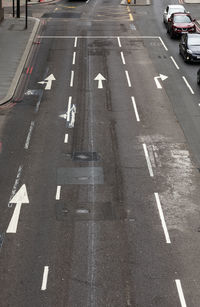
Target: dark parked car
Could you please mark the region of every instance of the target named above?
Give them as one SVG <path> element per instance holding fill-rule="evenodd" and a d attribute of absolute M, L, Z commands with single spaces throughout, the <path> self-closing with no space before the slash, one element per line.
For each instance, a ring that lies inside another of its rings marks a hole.
<path fill-rule="evenodd" d="M 200 34 L 196 33 L 193 34 L 187 33 L 182 36 L 181 41 L 179 44 L 179 53 L 182 55 L 185 62 L 199 62 L 200 60 Z"/>
<path fill-rule="evenodd" d="M 186 32 L 192 33 L 196 32 L 196 27 L 194 22 L 195 20 L 187 13 L 173 13 L 169 19 L 168 20 L 168 26 L 167 31 L 170 35 L 171 38 L 182 35 L 184 33 L 188 33 Z"/>
<path fill-rule="evenodd" d="M 200 85 L 200 68 L 197 72 L 197 84 Z"/>

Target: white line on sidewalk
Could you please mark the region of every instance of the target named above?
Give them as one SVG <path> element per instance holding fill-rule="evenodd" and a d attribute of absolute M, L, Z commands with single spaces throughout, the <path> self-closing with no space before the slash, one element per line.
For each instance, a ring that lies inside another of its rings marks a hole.
<path fill-rule="evenodd" d="M 134 109 L 135 113 L 136 119 L 139 123 L 140 119 L 137 108 L 135 100 L 135 99 L 133 96 L 131 97 Z"/>
<path fill-rule="evenodd" d="M 179 296 L 179 297 L 181 304 L 182 307 L 187 307 L 183 292 L 181 284 L 181 281 L 177 279 L 178 280 L 175 280 L 177 288 L 177 289 Z"/>
<path fill-rule="evenodd" d="M 76 57 L 76 52 L 73 52 L 73 58 L 72 65 L 75 65 Z"/>
<path fill-rule="evenodd" d="M 57 186 L 56 196 L 56 200 L 60 200 L 61 186 Z"/>
<path fill-rule="evenodd" d="M 31 123 L 27 137 L 24 148 L 27 149 L 29 148 L 30 141 L 32 133 L 35 123 L 33 120 Z"/>
<path fill-rule="evenodd" d="M 126 76 L 129 88 L 130 87 L 132 86 L 131 83 L 128 71 L 125 71 Z"/>
<path fill-rule="evenodd" d="M 175 60 L 171 55 L 170 57 L 174 64 L 177 69 L 179 70 L 179 66 L 177 64 Z"/>
<path fill-rule="evenodd" d="M 121 52 L 121 56 L 122 62 L 124 65 L 126 64 L 123 52 Z"/>
<path fill-rule="evenodd" d="M 154 175 L 151 163 L 148 152 L 146 144 L 143 144 L 143 148 L 144 150 L 145 156 L 147 163 L 148 168 L 150 176 L 153 177 Z"/>
<path fill-rule="evenodd" d="M 64 143 L 68 143 L 68 134 L 65 134 Z"/>
<path fill-rule="evenodd" d="M 190 85 L 189 84 L 187 80 L 183 75 L 182 77 L 183 79 L 189 89 L 192 94 L 194 94 L 194 92 Z"/>
<path fill-rule="evenodd" d="M 44 267 L 43 278 L 42 283 L 41 290 L 44 291 L 47 289 L 47 281 L 48 279 L 49 267 L 47 266 Z"/>
<path fill-rule="evenodd" d="M 171 244 L 171 242 L 168 231 L 165 220 L 162 208 L 160 201 L 160 199 L 158 193 L 154 193 L 157 205 L 157 206 L 159 213 L 162 225 L 166 240 L 166 243 Z"/>
<path fill-rule="evenodd" d="M 74 79 L 74 71 L 71 71 L 71 78 L 70 83 L 70 87 L 73 87 Z"/>
<path fill-rule="evenodd" d="M 118 37 L 117 36 L 119 47 L 121 48 L 122 47 L 120 38 Z"/>

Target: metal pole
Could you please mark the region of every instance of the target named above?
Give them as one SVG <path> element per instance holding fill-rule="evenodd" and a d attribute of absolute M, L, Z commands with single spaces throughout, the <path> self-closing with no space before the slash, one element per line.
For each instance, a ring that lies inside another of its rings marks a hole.
<path fill-rule="evenodd" d="M 20 0 L 17 0 L 17 18 L 20 18 Z"/>
<path fill-rule="evenodd" d="M 13 2 L 13 17 L 15 17 L 15 0 L 11 1 Z"/>
<path fill-rule="evenodd" d="M 26 0 L 26 4 L 25 17 L 25 29 L 29 28 L 28 27 L 28 0 Z"/>

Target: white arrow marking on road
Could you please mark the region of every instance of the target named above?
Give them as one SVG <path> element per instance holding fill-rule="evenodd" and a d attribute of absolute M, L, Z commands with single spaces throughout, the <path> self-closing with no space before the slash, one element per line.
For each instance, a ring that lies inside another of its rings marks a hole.
<path fill-rule="evenodd" d="M 96 81 L 98 81 L 98 88 L 101 89 L 103 88 L 103 82 L 101 82 L 106 80 L 103 76 L 103 75 L 99 73 L 96 77 L 96 78 L 93 79 Z"/>
<path fill-rule="evenodd" d="M 20 212 L 22 204 L 28 204 L 29 202 L 29 201 L 25 184 L 24 184 L 10 201 L 9 203 L 16 203 L 16 205 L 13 214 L 6 232 L 9 233 L 16 233 L 17 229 L 18 221 L 19 220 Z"/>
<path fill-rule="evenodd" d="M 159 76 L 155 77 L 154 78 L 157 88 L 162 89 L 162 87 L 159 81 L 157 80 L 160 79 L 163 81 L 169 77 L 162 74 L 159 74 Z"/>
<path fill-rule="evenodd" d="M 56 80 L 53 74 L 49 75 L 47 78 L 46 77 L 44 81 L 37 82 L 40 84 L 46 84 L 45 90 L 50 90 L 52 86 L 52 81 Z"/>

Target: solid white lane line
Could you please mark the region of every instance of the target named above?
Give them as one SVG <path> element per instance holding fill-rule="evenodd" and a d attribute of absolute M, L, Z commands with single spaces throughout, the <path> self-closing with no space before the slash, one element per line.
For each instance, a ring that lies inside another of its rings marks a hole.
<path fill-rule="evenodd" d="M 57 186 L 56 196 L 56 200 L 60 200 L 61 186 Z"/>
<path fill-rule="evenodd" d="M 160 201 L 160 199 L 158 193 L 154 193 L 157 205 L 157 206 L 159 213 L 161 221 L 161 222 L 165 236 L 166 240 L 166 243 L 171 244 L 171 242 L 168 231 L 165 220 L 162 208 Z"/>
<path fill-rule="evenodd" d="M 12 207 L 12 202 L 10 205 L 10 200 L 13 198 L 16 193 L 17 189 L 20 179 L 23 167 L 21 166 L 19 166 L 16 178 L 11 194 L 8 205 L 8 207 Z"/>
<path fill-rule="evenodd" d="M 192 94 L 194 94 L 194 92 L 190 85 L 189 84 L 187 80 L 183 75 L 182 77 L 183 79 L 189 89 Z"/>
<path fill-rule="evenodd" d="M 70 83 L 70 87 L 73 87 L 74 79 L 74 71 L 71 71 L 71 78 Z"/>
<path fill-rule="evenodd" d="M 78 47 L 77 46 L 77 42 L 78 38 L 76 37 L 75 36 L 74 43 L 74 48 Z"/>
<path fill-rule="evenodd" d="M 181 304 L 182 307 L 187 307 L 183 292 L 181 284 L 181 281 L 177 279 L 178 280 L 175 280 L 177 288 L 177 289 L 179 296 L 179 297 Z"/>
<path fill-rule="evenodd" d="M 76 52 L 73 52 L 73 58 L 72 65 L 75 65 L 76 59 Z"/>
<path fill-rule="evenodd" d="M 47 289 L 47 281 L 48 279 L 49 267 L 47 266 L 44 267 L 43 278 L 42 283 L 41 290 L 44 291 Z"/>
<path fill-rule="evenodd" d="M 144 151 L 147 164 L 150 176 L 153 177 L 154 175 L 151 163 L 148 152 L 146 144 L 143 144 L 143 147 Z"/>
<path fill-rule="evenodd" d="M 132 86 L 131 83 L 128 71 L 125 71 L 126 76 L 129 88 L 130 87 Z"/>
<path fill-rule="evenodd" d="M 68 134 L 65 134 L 65 136 L 64 143 L 68 143 Z"/>
<path fill-rule="evenodd" d="M 162 44 L 165 50 L 168 51 L 168 49 L 164 43 L 161 37 L 158 37 Z"/>
<path fill-rule="evenodd" d="M 121 48 L 122 47 L 120 38 L 118 37 L 117 36 L 119 47 Z"/>
<path fill-rule="evenodd" d="M 177 69 L 179 70 L 179 67 L 173 57 L 172 56 L 170 57 L 174 64 Z"/>
<path fill-rule="evenodd" d="M 30 141 L 32 133 L 35 123 L 33 120 L 31 123 L 27 137 L 24 148 L 27 149 L 29 148 Z"/>
<path fill-rule="evenodd" d="M 123 52 L 121 52 L 121 56 L 122 62 L 124 65 L 126 64 Z"/>
<path fill-rule="evenodd" d="M 134 97 L 131 97 L 134 109 L 135 113 L 136 119 L 139 123 L 140 119 L 137 108 L 136 104 L 135 99 Z"/>
<path fill-rule="evenodd" d="M 77 36 L 77 39 L 95 39 L 113 39 L 118 38 L 118 42 L 120 42 L 120 39 L 152 39 L 160 39 L 162 41 L 160 37 L 156 36 L 119 36 L 121 37 L 113 36 Z M 39 38 L 46 39 L 54 39 L 52 38 L 59 39 L 71 39 L 75 37 L 73 36 L 39 36 L 36 38 L 41 39 Z M 120 44 L 121 46 L 121 43 Z"/>

